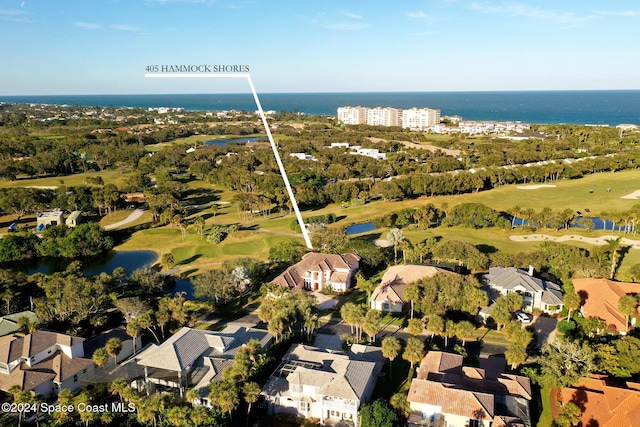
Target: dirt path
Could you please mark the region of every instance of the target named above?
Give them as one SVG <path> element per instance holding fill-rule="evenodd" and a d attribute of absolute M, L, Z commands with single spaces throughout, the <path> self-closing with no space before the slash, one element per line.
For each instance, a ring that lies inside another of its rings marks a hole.
<path fill-rule="evenodd" d="M 123 220 L 116 223 L 110 224 L 105 226 L 104 229 L 106 230 L 110 230 L 118 228 L 127 224 L 135 221 L 140 218 L 143 214 L 145 210 L 139 209 L 135 209 L 129 216 Z"/>

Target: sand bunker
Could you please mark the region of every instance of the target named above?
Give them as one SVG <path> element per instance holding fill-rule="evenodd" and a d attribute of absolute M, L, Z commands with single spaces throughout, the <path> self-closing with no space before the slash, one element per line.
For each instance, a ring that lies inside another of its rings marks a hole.
<path fill-rule="evenodd" d="M 556 187 L 556 185 L 550 184 L 540 184 L 540 185 L 520 186 L 519 186 L 515 188 L 526 190 L 534 190 L 542 188 L 551 188 Z"/>
<path fill-rule="evenodd" d="M 634 192 L 624 196 L 621 196 L 621 198 L 626 199 L 640 199 L 640 190 L 639 190 L 634 191 Z"/>
<path fill-rule="evenodd" d="M 609 236 L 592 237 L 588 237 L 577 235 L 553 236 L 542 234 L 533 234 L 529 235 L 518 235 L 510 236 L 510 240 L 520 242 L 554 241 L 556 242 L 577 241 L 583 242 L 595 245 L 603 245 L 608 243 L 607 240 L 614 240 L 620 236 L 607 235 Z M 628 246 L 634 249 L 640 249 L 640 240 L 634 240 L 626 238 L 622 238 L 621 241 L 622 245 Z"/>

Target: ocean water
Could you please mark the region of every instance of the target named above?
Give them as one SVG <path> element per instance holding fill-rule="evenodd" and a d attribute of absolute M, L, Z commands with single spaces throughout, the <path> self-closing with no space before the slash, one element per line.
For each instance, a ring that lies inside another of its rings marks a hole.
<path fill-rule="evenodd" d="M 500 92 L 390 92 L 352 93 L 264 93 L 258 95 L 264 110 L 286 111 L 297 111 L 307 114 L 335 116 L 339 106 L 390 107 L 404 108 L 423 107 L 440 109 L 442 115 L 458 115 L 467 120 L 519 121 L 531 123 L 555 123 L 607 125 L 614 126 L 623 123 L 640 124 L 640 90 L 619 91 L 522 91 Z M 4 96 L 0 95 L 0 102 L 57 104 L 62 105 L 136 107 L 146 108 L 157 107 L 183 108 L 187 110 L 234 110 L 256 111 L 256 106 L 251 93 L 238 94 L 102 95 Z"/>

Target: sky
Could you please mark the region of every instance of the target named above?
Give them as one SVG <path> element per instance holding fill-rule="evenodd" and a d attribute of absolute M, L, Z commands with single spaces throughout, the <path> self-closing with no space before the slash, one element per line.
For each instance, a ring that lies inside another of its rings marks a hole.
<path fill-rule="evenodd" d="M 589 90 L 640 89 L 640 2 L 625 0 L 502 1 L 498 0 L 402 0 L 398 1 L 326 0 L 0 0 L 0 95 L 192 93 L 235 93 L 249 90 L 242 79 L 144 79 L 145 67 L 156 65 L 248 65 L 257 91 L 266 93 L 293 92 L 475 91 L 518 90 Z"/>

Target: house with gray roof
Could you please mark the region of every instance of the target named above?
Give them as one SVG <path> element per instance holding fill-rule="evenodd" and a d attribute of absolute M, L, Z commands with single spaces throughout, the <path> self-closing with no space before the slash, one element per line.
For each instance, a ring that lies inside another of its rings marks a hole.
<path fill-rule="evenodd" d="M 294 344 L 282 359 L 281 363 L 262 390 L 267 406 L 268 413 L 289 413 L 308 418 L 319 418 L 322 425 L 358 425 L 358 411 L 360 404 L 369 401 L 384 360 L 380 352 L 370 351 L 359 347 L 353 352 L 346 353 L 341 351 L 327 350 L 300 344 Z"/>
<path fill-rule="evenodd" d="M 512 292 L 516 292 L 522 295 L 523 299 L 523 310 L 528 311 L 539 310 L 548 314 L 555 314 L 560 313 L 563 307 L 563 297 L 561 287 L 557 284 L 534 276 L 533 266 L 526 271 L 512 267 L 492 267 L 484 278 L 485 283 L 492 289 L 503 295 Z"/>
<path fill-rule="evenodd" d="M 36 322 L 38 321 L 37 317 L 34 312 L 30 311 L 24 311 L 20 312 L 7 315 L 0 317 L 0 337 L 10 335 L 18 332 L 21 330 L 18 326 L 18 322 L 20 318 L 25 317 L 31 322 Z"/>
<path fill-rule="evenodd" d="M 219 377 L 225 367 L 230 366 L 235 355 L 241 347 L 251 340 L 257 340 L 263 349 L 270 345 L 273 337 L 269 332 L 240 325 L 229 324 L 223 331 L 213 331 L 201 330 L 184 327 L 174 334 L 171 338 L 159 345 L 150 345 L 135 357 L 137 365 L 144 368 L 144 384 L 139 386 L 143 386 L 150 392 L 157 388 L 177 390 L 182 396 L 187 388 L 193 387 L 200 391 L 202 397 L 196 404 L 209 405 L 206 399 L 207 391 L 207 386 L 210 381 Z"/>

